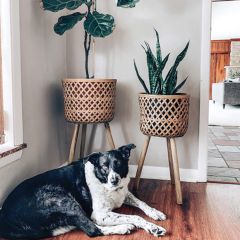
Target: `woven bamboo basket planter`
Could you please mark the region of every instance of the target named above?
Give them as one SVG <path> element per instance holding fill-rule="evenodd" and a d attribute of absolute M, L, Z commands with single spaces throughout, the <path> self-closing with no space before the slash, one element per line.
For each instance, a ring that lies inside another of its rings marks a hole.
<path fill-rule="evenodd" d="M 64 94 L 64 103 L 65 117 L 67 121 L 75 123 L 103 123 L 112 121 L 114 117 L 115 107 L 116 85 L 117 80 L 111 79 L 66 79 L 62 82 Z"/>
<path fill-rule="evenodd" d="M 189 105 L 190 99 L 189 95 L 184 94 L 174 95 L 157 95 L 139 94 L 140 116 L 140 128 L 143 134 L 150 136 L 165 137 L 171 138 L 180 137 L 184 136 L 188 128 L 189 112 Z"/>

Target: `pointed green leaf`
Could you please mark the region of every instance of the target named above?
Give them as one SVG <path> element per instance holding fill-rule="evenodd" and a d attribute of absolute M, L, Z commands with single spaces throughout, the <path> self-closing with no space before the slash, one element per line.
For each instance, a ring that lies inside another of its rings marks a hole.
<path fill-rule="evenodd" d="M 76 9 L 83 4 L 86 3 L 86 0 L 42 0 L 42 5 L 44 9 L 50 11 L 55 12 L 65 9 L 63 8 L 67 8 L 69 10 L 74 10 Z"/>
<path fill-rule="evenodd" d="M 183 60 L 186 55 L 187 52 L 189 47 L 190 42 L 189 41 L 183 50 L 177 57 L 174 64 L 174 69 L 178 69 L 177 68 L 182 60 Z"/>
<path fill-rule="evenodd" d="M 65 31 L 72 29 L 75 25 L 85 17 L 86 13 L 82 14 L 78 12 L 77 12 L 70 15 L 63 16 L 59 18 L 57 23 L 55 24 L 54 29 L 54 30 L 57 34 L 62 35 L 66 32 Z"/>
<path fill-rule="evenodd" d="M 183 81 L 174 89 L 173 94 L 175 94 L 183 87 L 186 82 L 188 78 L 188 77 Z"/>
<path fill-rule="evenodd" d="M 136 3 L 140 1 L 141 0 L 117 0 L 117 5 L 118 7 L 131 8 L 136 6 Z"/>
<path fill-rule="evenodd" d="M 155 29 L 156 36 L 157 38 L 156 49 L 156 53 L 158 64 L 161 64 L 162 60 L 161 48 L 160 44 L 159 35 L 158 31 Z"/>
<path fill-rule="evenodd" d="M 154 78 L 154 74 L 155 74 L 158 68 L 157 63 L 156 57 L 154 55 L 148 43 L 146 41 L 145 44 L 147 49 L 145 50 L 147 58 L 148 71 L 149 77 L 150 91 L 153 95 L 154 94 L 156 89 L 155 89 L 157 85 L 157 80 L 158 79 Z"/>
<path fill-rule="evenodd" d="M 164 86 L 165 86 L 164 92 L 166 93 L 164 94 L 169 94 L 171 93 L 167 91 L 169 90 L 168 86 L 173 86 L 173 83 L 170 82 L 175 81 L 175 78 L 174 78 L 176 74 L 176 71 L 180 63 L 184 58 L 185 57 L 188 50 L 189 44 L 190 43 L 189 41 L 183 50 L 177 57 L 174 64 L 169 71 L 166 77 Z"/>
<path fill-rule="evenodd" d="M 84 23 L 84 27 L 86 32 L 92 36 L 95 37 L 99 37 L 103 38 L 111 34 L 113 31 L 115 27 L 114 17 L 108 14 L 102 14 L 96 11 L 92 12 L 94 13 L 89 13 Z"/>
<path fill-rule="evenodd" d="M 149 54 L 149 56 L 152 60 L 153 64 L 155 67 L 156 70 L 157 68 L 157 64 L 158 66 L 157 61 L 157 60 L 153 53 L 153 52 L 150 46 L 146 41 L 145 44 L 147 48 L 146 52 L 147 50 L 147 54 Z"/>
<path fill-rule="evenodd" d="M 147 94 L 149 94 L 150 93 L 145 83 L 145 82 L 140 75 L 135 61 L 134 59 L 134 67 L 139 80 Z"/>
<path fill-rule="evenodd" d="M 166 64 L 168 61 L 170 54 L 170 52 L 163 60 L 160 65 L 162 71 L 163 71 L 166 65 Z"/>
<path fill-rule="evenodd" d="M 166 65 L 166 64 L 168 61 L 170 54 L 168 54 L 163 60 L 160 65 L 159 68 L 160 68 L 160 72 L 158 76 L 157 81 L 158 82 L 156 88 L 155 93 L 158 94 L 162 94 L 163 89 L 164 85 L 164 81 L 163 78 L 162 73 Z"/>
<path fill-rule="evenodd" d="M 158 67 L 157 72 L 156 70 L 153 76 L 153 82 L 154 86 L 153 87 L 153 92 L 151 93 L 155 94 L 159 94 L 158 93 L 160 90 L 161 85 L 161 81 L 159 81 L 161 72 L 162 72 L 161 67 Z"/>
<path fill-rule="evenodd" d="M 170 79 L 172 80 L 168 82 L 168 90 L 167 88 L 168 93 L 173 94 L 175 88 L 177 83 L 178 73 L 178 71 L 176 71 L 172 79 Z"/>

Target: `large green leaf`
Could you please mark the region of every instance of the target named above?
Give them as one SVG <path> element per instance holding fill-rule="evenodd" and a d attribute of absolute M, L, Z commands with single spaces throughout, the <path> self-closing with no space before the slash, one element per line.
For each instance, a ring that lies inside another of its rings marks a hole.
<path fill-rule="evenodd" d="M 69 9 L 70 10 L 74 10 L 76 9 L 84 3 L 88 2 L 86 1 L 88 0 L 42 0 L 43 8 L 50 11 L 55 12 L 62 10 L 65 8 Z"/>
<path fill-rule="evenodd" d="M 57 34 L 62 35 L 66 32 L 65 31 L 72 29 L 74 26 L 86 16 L 86 13 L 82 14 L 78 12 L 74 13 L 73 14 L 60 17 L 54 27 L 54 30 Z"/>
<path fill-rule="evenodd" d="M 95 37 L 101 37 L 103 38 L 111 34 L 113 31 L 115 27 L 114 17 L 108 14 L 102 14 L 96 11 L 92 12 L 94 13 L 89 13 L 84 23 L 84 27 L 86 32 L 92 36 Z"/>
<path fill-rule="evenodd" d="M 131 8 L 136 6 L 136 3 L 140 1 L 141 0 L 118 0 L 117 2 L 117 6 L 120 7 Z"/>

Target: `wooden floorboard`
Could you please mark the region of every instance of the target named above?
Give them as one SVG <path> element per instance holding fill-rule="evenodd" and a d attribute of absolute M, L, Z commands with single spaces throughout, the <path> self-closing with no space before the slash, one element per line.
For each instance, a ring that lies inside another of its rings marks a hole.
<path fill-rule="evenodd" d="M 171 182 L 150 180 L 142 180 L 140 184 L 139 197 L 150 205 L 162 211 L 168 215 L 168 219 L 163 222 L 159 222 L 153 221 L 143 215 L 141 211 L 128 207 L 122 207 L 118 212 L 129 214 L 136 214 L 144 217 L 145 218 L 162 226 L 168 230 L 168 235 L 161 239 L 167 240 L 240 240 L 240 185 L 231 185 L 208 183 L 209 184 L 195 183 L 183 183 L 183 189 L 184 203 L 182 206 L 178 206 L 175 202 L 174 187 L 169 183 Z M 155 240 L 156 238 L 146 233 L 142 230 L 138 230 L 127 236 L 112 236 L 95 238 L 99 240 Z M 55 238 L 50 239 L 53 240 L 90 240 L 84 233 L 78 232 L 74 232 Z"/>
<path fill-rule="evenodd" d="M 161 239 L 167 240 L 240 240 L 240 185 L 231 185 L 210 183 L 206 184 L 198 183 L 183 183 L 183 189 L 184 203 L 181 207 L 175 203 L 174 187 L 170 183 L 165 181 L 145 180 L 141 180 L 138 197 L 146 202 L 150 205 L 162 211 L 168 215 L 168 219 L 163 222 L 154 221 L 143 215 L 141 211 L 128 207 L 122 207 L 118 212 L 129 214 L 136 214 L 142 216 L 150 221 L 162 226 L 168 230 L 168 235 Z M 132 234 L 125 236 L 119 236 L 99 237 L 93 239 L 100 240 L 153 240 L 158 239 L 141 230 L 135 230 Z M 72 233 L 53 238 L 50 240 L 91 240 L 83 232 L 73 232 Z"/>

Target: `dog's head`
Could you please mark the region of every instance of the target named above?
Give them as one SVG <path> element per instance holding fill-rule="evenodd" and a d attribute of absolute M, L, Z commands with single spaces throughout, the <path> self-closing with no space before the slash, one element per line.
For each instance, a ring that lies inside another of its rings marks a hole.
<path fill-rule="evenodd" d="M 106 188 L 114 190 L 121 188 L 124 183 L 124 178 L 125 180 L 128 176 L 128 170 L 129 172 L 128 163 L 131 151 L 133 149 L 136 147 L 134 144 L 130 144 L 121 147 L 115 150 L 112 150 L 107 152 L 99 153 L 95 153 L 89 156 L 87 160 L 91 162 L 94 166 L 94 172 L 97 179 L 102 183 L 103 183 Z"/>

